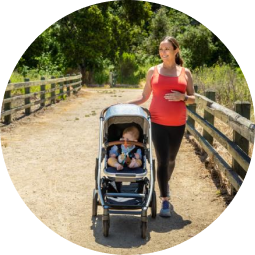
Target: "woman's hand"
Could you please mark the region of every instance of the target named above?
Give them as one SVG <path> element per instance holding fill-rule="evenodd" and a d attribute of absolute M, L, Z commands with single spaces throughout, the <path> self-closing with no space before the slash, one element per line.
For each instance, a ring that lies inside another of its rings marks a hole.
<path fill-rule="evenodd" d="M 169 101 L 184 101 L 185 97 L 185 94 L 181 93 L 177 91 L 173 91 L 172 89 L 172 93 L 165 94 L 164 98 Z"/>

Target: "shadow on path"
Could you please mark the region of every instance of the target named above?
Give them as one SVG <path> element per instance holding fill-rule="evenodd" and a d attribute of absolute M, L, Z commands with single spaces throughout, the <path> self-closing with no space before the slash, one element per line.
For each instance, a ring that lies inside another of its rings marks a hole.
<path fill-rule="evenodd" d="M 191 224 L 191 220 L 183 220 L 183 218 L 174 211 L 171 218 L 163 218 L 157 215 L 156 219 L 152 219 L 150 215 L 148 217 L 148 230 L 146 239 L 141 239 L 140 221 L 141 223 L 140 217 L 134 216 L 127 216 L 111 215 L 110 220 L 110 228 L 108 237 L 103 237 L 102 216 L 92 217 L 92 224 L 91 228 L 93 232 L 96 242 L 107 247 L 116 248 L 130 248 L 139 247 L 149 242 L 151 238 L 150 234 L 151 232 L 164 233 L 172 231 L 172 230 L 181 229 L 190 224 Z"/>

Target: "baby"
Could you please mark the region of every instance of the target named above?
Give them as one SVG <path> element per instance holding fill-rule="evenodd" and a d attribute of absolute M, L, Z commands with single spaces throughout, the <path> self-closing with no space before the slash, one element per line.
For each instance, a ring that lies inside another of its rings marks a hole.
<path fill-rule="evenodd" d="M 128 146 L 124 144 L 122 144 L 120 148 L 121 152 L 119 154 L 119 147 L 115 145 L 110 149 L 108 163 L 111 167 L 116 167 L 117 170 L 121 170 L 125 167 L 123 166 L 127 166 L 130 168 L 136 168 L 141 166 L 142 164 L 142 154 L 141 149 L 136 149 L 138 148 L 134 145 L 130 145 Z M 121 140 L 130 141 L 136 141 L 137 143 L 139 136 L 139 130 L 134 126 L 133 126 L 126 128 L 123 132 L 123 134 Z"/>

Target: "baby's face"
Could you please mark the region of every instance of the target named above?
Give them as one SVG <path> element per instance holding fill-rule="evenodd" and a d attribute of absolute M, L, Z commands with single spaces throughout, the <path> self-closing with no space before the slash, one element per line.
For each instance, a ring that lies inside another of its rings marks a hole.
<path fill-rule="evenodd" d="M 131 132 L 128 132 L 124 134 L 123 135 L 121 140 L 132 141 L 137 141 Z"/>

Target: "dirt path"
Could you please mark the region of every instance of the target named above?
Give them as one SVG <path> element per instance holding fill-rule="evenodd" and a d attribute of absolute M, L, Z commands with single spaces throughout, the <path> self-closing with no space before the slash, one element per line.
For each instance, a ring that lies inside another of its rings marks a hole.
<path fill-rule="evenodd" d="M 111 216 L 110 237 L 104 238 L 102 232 L 102 210 L 99 206 L 99 215 L 96 219 L 91 217 L 92 205 L 92 193 L 94 186 L 94 175 L 95 159 L 98 153 L 99 113 L 105 107 L 117 102 L 124 102 L 138 96 L 141 90 L 121 89 L 114 90 L 98 89 L 83 89 L 77 98 L 71 98 L 21 120 L 12 125 L 1 129 L 1 138 L 3 154 L 8 171 L 18 192 L 31 211 L 46 225 L 61 236 L 74 243 L 92 250 L 114 254 L 132 254 L 151 253 L 169 248 L 185 241 L 199 233 L 209 225 L 223 212 L 226 207 L 222 197 L 218 196 L 218 192 L 208 172 L 195 154 L 193 146 L 184 138 L 177 160 L 176 167 L 171 183 L 172 201 L 175 211 L 171 219 L 165 219 L 158 216 L 155 220 L 149 219 L 149 234 L 146 240 L 140 239 L 140 217 L 130 216 Z M 158 198 L 158 208 L 160 208 L 160 203 Z"/>

